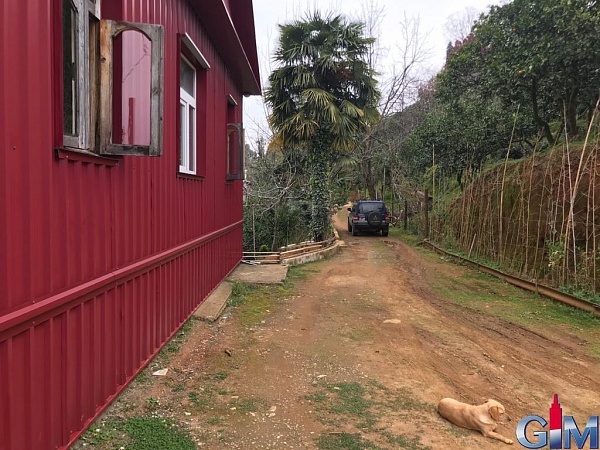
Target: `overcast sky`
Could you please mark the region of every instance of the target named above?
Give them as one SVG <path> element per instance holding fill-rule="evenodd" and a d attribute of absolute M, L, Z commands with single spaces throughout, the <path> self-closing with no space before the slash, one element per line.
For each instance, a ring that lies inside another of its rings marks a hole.
<path fill-rule="evenodd" d="M 485 12 L 490 4 L 498 4 L 499 0 L 415 0 L 411 1 L 393 0 L 321 0 L 317 1 L 297 0 L 253 0 L 257 44 L 261 75 L 262 88 L 267 87 L 267 82 L 272 66 L 272 53 L 277 48 L 278 24 L 287 23 L 302 16 L 307 11 L 315 9 L 315 4 L 321 12 L 340 13 L 351 19 L 358 19 L 364 16 L 362 12 L 370 1 L 377 9 L 384 9 L 379 32 L 379 43 L 388 57 L 381 60 L 379 71 L 386 73 L 395 63 L 394 54 L 398 54 L 398 48 L 404 46 L 399 31 L 400 23 L 405 23 L 405 16 L 411 19 L 418 18 L 420 23 L 419 28 L 421 39 L 431 50 L 426 69 L 431 74 L 438 72 L 444 63 L 446 49 L 449 39 L 444 27 L 450 17 L 457 14 L 464 17 L 467 10 Z M 244 98 L 244 125 L 246 129 L 246 142 L 254 148 L 256 139 L 261 134 L 268 135 L 266 129 L 266 113 L 261 96 Z"/>

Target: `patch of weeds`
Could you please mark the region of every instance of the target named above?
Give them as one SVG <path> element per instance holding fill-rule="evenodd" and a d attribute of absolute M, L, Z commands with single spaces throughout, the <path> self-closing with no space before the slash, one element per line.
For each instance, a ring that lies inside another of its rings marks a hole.
<path fill-rule="evenodd" d="M 492 275 L 482 272 L 474 270 L 469 270 L 462 276 L 466 279 L 483 281 L 487 283 L 494 282 L 498 282 L 497 278 L 492 276 Z"/>
<path fill-rule="evenodd" d="M 149 383 L 151 379 L 149 375 L 149 371 L 150 372 L 148 368 L 145 368 L 145 369 L 139 372 L 139 373 L 134 380 L 135 383 L 142 384 L 147 384 Z"/>
<path fill-rule="evenodd" d="M 429 411 L 435 409 L 433 405 L 426 403 L 414 398 L 408 389 L 401 388 L 385 403 L 384 405 L 396 411 Z"/>
<path fill-rule="evenodd" d="M 399 239 L 409 245 L 415 247 L 422 242 L 421 238 L 417 235 L 407 230 L 406 231 L 403 229 L 403 225 L 395 227 L 389 227 L 389 236 Z"/>
<path fill-rule="evenodd" d="M 351 329 L 342 334 L 353 341 L 358 342 L 362 342 L 372 340 L 374 335 L 373 328 L 371 327 L 364 327 L 360 329 Z"/>
<path fill-rule="evenodd" d="M 228 374 L 228 372 L 224 371 L 219 371 L 215 372 L 209 372 L 211 373 L 206 372 L 201 374 L 198 378 L 198 379 L 203 381 L 205 384 L 213 382 L 216 380 L 223 380 L 227 378 Z"/>
<path fill-rule="evenodd" d="M 431 450 L 430 446 L 425 446 L 420 443 L 420 437 L 410 438 L 405 436 L 399 435 L 394 435 L 385 431 L 383 434 L 386 439 L 389 443 L 399 447 L 403 449 L 410 450 Z"/>
<path fill-rule="evenodd" d="M 246 400 L 242 400 L 234 402 L 233 405 L 239 410 L 243 412 L 256 412 L 259 410 L 259 406 L 262 402 L 252 399 L 244 399 Z"/>
<path fill-rule="evenodd" d="M 165 351 L 169 353 L 177 353 L 180 349 L 180 347 L 179 342 L 178 342 L 174 340 L 168 343 L 165 347 Z"/>
<path fill-rule="evenodd" d="M 95 423 L 89 427 L 81 437 L 78 443 L 73 448 L 78 449 L 87 446 L 104 446 L 108 444 L 121 445 L 125 443 L 123 439 L 123 432 L 118 430 L 119 429 L 115 426 L 116 422 L 111 420 L 103 422 Z"/>
<path fill-rule="evenodd" d="M 227 443 L 228 441 L 232 439 L 232 437 L 230 433 L 228 433 L 226 429 L 222 428 L 217 430 L 216 429 L 217 437 L 217 441 L 223 444 Z M 229 446 L 226 447 L 229 448 Z"/>
<path fill-rule="evenodd" d="M 574 331 L 595 330 L 600 331 L 600 318 L 586 312 L 517 288 L 488 275 L 469 270 L 464 275 L 457 279 L 453 279 L 440 275 L 433 286 L 438 295 L 476 310 L 495 315 L 511 322 L 530 327 L 535 323 L 542 328 L 557 325 L 566 325 Z M 476 281 L 485 281 L 485 285 Z"/>
<path fill-rule="evenodd" d="M 417 437 L 412 438 L 402 435 L 398 436 L 387 432 L 382 434 L 388 442 L 395 445 L 407 450 L 431 450 L 431 447 L 426 446 L 421 444 L 421 438 Z M 398 448 L 397 446 L 393 448 Z"/>
<path fill-rule="evenodd" d="M 218 395 L 224 396 L 230 394 L 228 393 L 230 392 L 225 389 L 221 389 L 217 391 Z"/>
<path fill-rule="evenodd" d="M 385 242 L 383 241 L 376 241 L 374 245 L 374 249 L 376 250 L 379 255 L 381 255 L 381 253 L 387 251 L 389 248 Z"/>
<path fill-rule="evenodd" d="M 185 390 L 185 385 L 180 383 L 178 384 L 177 384 L 170 386 L 171 388 L 171 392 L 181 392 Z"/>
<path fill-rule="evenodd" d="M 244 303 L 245 298 L 249 296 L 259 288 L 255 285 L 244 283 L 238 282 L 234 282 L 232 288 L 232 292 L 227 302 L 227 305 L 235 307 L 240 306 Z"/>
<path fill-rule="evenodd" d="M 535 297 L 535 307 L 539 308 L 539 304 L 541 301 L 544 314 L 552 323 L 565 323 L 573 328 L 582 330 L 589 329 L 600 329 L 600 317 L 596 316 L 589 312 L 580 310 L 551 300 L 539 297 Z"/>
<path fill-rule="evenodd" d="M 236 308 L 239 310 L 237 314 L 239 320 L 244 327 L 251 328 L 261 323 L 273 306 L 275 301 L 281 299 L 283 295 L 281 291 L 283 288 L 276 286 L 259 286 L 241 283 L 234 283 L 232 293 L 228 301 L 228 305 Z"/>
<path fill-rule="evenodd" d="M 309 401 L 311 401 L 317 403 L 323 403 L 328 400 L 328 397 L 326 393 L 322 391 L 320 391 L 315 393 L 306 395 L 303 398 Z"/>
<path fill-rule="evenodd" d="M 146 417 L 133 417 L 119 424 L 118 428 L 126 432 L 130 439 L 126 446 L 128 450 L 195 450 L 196 446 L 187 433 L 170 420 L 162 418 Z"/>
<path fill-rule="evenodd" d="M 395 448 L 403 448 L 411 450 L 425 450 L 429 448 L 422 445 L 419 438 L 392 434 L 385 425 L 381 428 L 376 428 L 380 418 L 396 417 L 403 414 L 419 412 L 429 412 L 434 410 L 433 405 L 421 401 L 412 396 L 408 389 L 391 390 L 376 380 L 370 380 L 365 386 L 355 382 L 330 383 L 323 385 L 319 390 L 302 398 L 314 402 L 316 408 L 319 413 L 318 418 L 322 423 L 329 426 L 352 425 L 359 429 L 366 430 L 371 433 L 377 433 L 382 439 L 386 439 Z M 321 436 L 319 448 L 343 449 L 362 448 L 380 448 L 368 441 L 357 440 L 358 435 L 349 434 L 344 435 Z"/>
<path fill-rule="evenodd" d="M 155 411 L 159 409 L 160 405 L 160 404 L 159 400 L 153 397 L 150 397 L 146 399 L 146 408 L 151 411 Z"/>
<path fill-rule="evenodd" d="M 124 414 L 126 414 L 134 410 L 135 410 L 135 405 L 131 403 L 121 401 L 121 402 L 116 403 L 119 405 L 119 411 Z"/>
<path fill-rule="evenodd" d="M 196 411 L 207 411 L 212 404 L 213 394 L 211 390 L 206 389 L 200 393 L 193 391 L 188 393 L 188 398 Z"/>
<path fill-rule="evenodd" d="M 179 331 L 178 335 L 182 337 L 190 332 L 195 322 L 199 319 L 194 316 L 192 316 L 184 323 Z"/>
<path fill-rule="evenodd" d="M 336 394 L 337 400 L 330 407 L 331 412 L 338 414 L 343 414 L 356 417 L 364 417 L 369 415 L 369 411 L 370 403 L 364 400 L 365 390 L 359 383 L 339 383 L 327 385 L 327 389 L 332 393 Z"/>
<path fill-rule="evenodd" d="M 377 389 L 382 391 L 387 392 L 389 391 L 389 388 L 388 388 L 377 380 L 371 379 L 373 380 L 369 380 L 368 384 L 373 387 Z"/>
<path fill-rule="evenodd" d="M 355 427 L 362 429 L 371 429 L 377 421 L 370 408 L 375 405 L 373 401 L 365 399 L 366 392 L 363 386 L 358 383 L 343 382 L 345 383 L 324 384 L 324 390 L 319 391 L 304 397 L 308 400 L 314 401 L 317 405 L 318 409 L 326 414 L 319 417 L 320 421 L 325 424 L 335 425 L 340 423 L 340 416 L 357 420 Z"/>
<path fill-rule="evenodd" d="M 191 330 L 194 324 L 198 319 L 192 316 L 183 324 L 179 330 L 171 339 L 161 350 L 155 359 L 153 364 L 164 365 L 166 361 L 169 361 L 171 357 L 170 354 L 179 352 L 184 341 Z"/>
<path fill-rule="evenodd" d="M 240 322 L 243 327 L 250 328 L 257 326 L 262 322 L 269 313 L 273 305 L 273 297 L 269 292 L 269 287 L 261 289 L 253 295 L 246 298 L 246 301 L 238 317 Z"/>
<path fill-rule="evenodd" d="M 304 280 L 308 279 L 310 275 L 318 274 L 320 271 L 319 266 L 320 262 L 314 262 L 312 263 L 304 264 L 290 267 L 288 271 L 287 278 L 291 281 L 300 280 Z"/>
<path fill-rule="evenodd" d="M 220 371 L 214 374 L 214 378 L 217 380 L 224 380 L 227 378 L 228 374 L 228 373 L 224 371 Z"/>
<path fill-rule="evenodd" d="M 221 425 L 224 423 L 224 419 L 221 417 L 211 417 L 206 420 L 206 422 L 207 424 L 213 426 Z"/>
<path fill-rule="evenodd" d="M 363 450 L 367 449 L 380 450 L 382 449 L 372 442 L 365 439 L 359 434 L 341 433 L 339 434 L 328 434 L 320 436 L 317 442 L 317 448 L 320 450 Z"/>
<path fill-rule="evenodd" d="M 94 447 L 105 449 L 112 449 L 127 448 L 127 450 L 195 450 L 196 446 L 187 432 L 170 419 L 142 416 L 137 416 L 124 420 L 112 419 L 92 425 L 75 445 L 74 449 L 81 450 L 85 448 Z"/>
<path fill-rule="evenodd" d="M 600 357 L 600 318 L 589 313 L 518 288 L 495 278 L 480 274 L 472 270 L 468 270 L 460 278 L 450 278 L 441 274 L 437 278 L 431 285 L 438 296 L 487 315 L 492 315 L 530 330 L 546 335 L 550 334 L 558 325 L 587 343 L 586 348 L 587 353 L 594 357 Z"/>

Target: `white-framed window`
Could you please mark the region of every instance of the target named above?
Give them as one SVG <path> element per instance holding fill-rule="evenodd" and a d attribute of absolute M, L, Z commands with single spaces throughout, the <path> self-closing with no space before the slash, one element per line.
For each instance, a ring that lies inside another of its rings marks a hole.
<path fill-rule="evenodd" d="M 100 19 L 100 0 L 62 0 L 62 54 L 63 134 L 62 145 L 65 149 L 99 154 L 160 156 L 162 152 L 163 38 L 163 26 L 157 25 L 109 21 Z"/>
<path fill-rule="evenodd" d="M 196 161 L 197 157 L 196 142 L 197 128 L 196 97 L 197 93 L 196 82 L 197 77 L 195 68 L 182 54 L 180 62 L 180 155 L 179 171 L 182 173 L 196 174 Z"/>
<path fill-rule="evenodd" d="M 180 101 L 178 117 L 179 121 L 179 173 L 201 177 L 205 176 L 206 166 L 206 138 L 207 134 L 206 121 L 207 75 L 210 65 L 190 36 L 186 33 L 180 35 L 180 53 L 179 92 Z"/>

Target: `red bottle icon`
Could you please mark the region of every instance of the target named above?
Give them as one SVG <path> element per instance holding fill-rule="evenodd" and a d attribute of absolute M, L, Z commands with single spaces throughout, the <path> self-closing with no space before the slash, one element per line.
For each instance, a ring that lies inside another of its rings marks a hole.
<path fill-rule="evenodd" d="M 555 394 L 553 404 L 551 405 L 550 412 L 549 423 L 550 433 L 550 449 L 562 449 L 562 429 L 563 425 L 562 414 L 562 409 L 558 400 L 558 394 Z"/>

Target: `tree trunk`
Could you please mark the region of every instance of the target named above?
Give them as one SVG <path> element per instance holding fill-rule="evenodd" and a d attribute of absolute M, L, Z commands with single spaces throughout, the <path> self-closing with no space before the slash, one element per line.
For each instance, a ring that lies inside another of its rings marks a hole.
<path fill-rule="evenodd" d="M 577 88 L 573 88 L 568 97 L 565 109 L 566 130 L 568 139 L 572 140 L 579 135 L 578 131 L 577 122 L 577 98 L 578 90 Z"/>
<path fill-rule="evenodd" d="M 533 118 L 536 124 L 540 127 L 541 131 L 548 142 L 551 146 L 554 145 L 554 138 L 551 131 L 548 123 L 542 119 L 539 113 L 539 108 L 537 96 L 537 92 L 538 88 L 537 84 L 537 80 L 534 79 L 532 82 L 531 91 L 530 91 L 532 106 Z"/>
<path fill-rule="evenodd" d="M 368 191 L 369 199 L 376 199 L 375 183 L 373 178 L 371 161 L 369 159 L 364 166 L 365 174 L 364 172 L 365 182 Z"/>
<path fill-rule="evenodd" d="M 311 147 L 308 153 L 309 173 L 309 189 L 311 197 L 311 232 L 314 239 L 317 242 L 324 240 L 330 233 L 329 192 L 328 182 L 329 178 L 330 147 L 324 137 L 320 134 L 314 139 Z"/>

